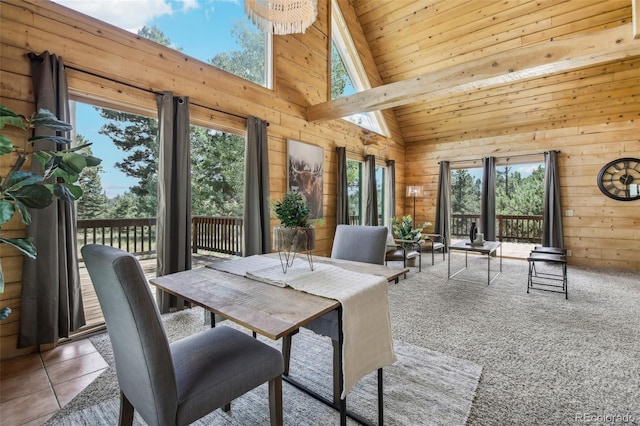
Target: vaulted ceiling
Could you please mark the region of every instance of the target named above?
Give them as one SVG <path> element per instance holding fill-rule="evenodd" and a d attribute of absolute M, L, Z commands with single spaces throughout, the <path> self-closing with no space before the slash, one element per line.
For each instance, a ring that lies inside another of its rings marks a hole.
<path fill-rule="evenodd" d="M 330 119 L 365 111 L 393 109 L 405 142 L 431 143 L 604 122 L 603 114 L 607 115 L 605 122 L 640 118 L 637 106 L 640 93 L 640 39 L 633 39 L 639 24 L 633 20 L 632 2 L 638 4 L 640 0 L 541 0 L 535 1 L 511 0 L 339 0 L 363 63 L 378 77 L 373 89 L 333 101 L 311 106 L 308 111 L 309 121 Z M 364 39 L 358 44 L 358 34 Z"/>

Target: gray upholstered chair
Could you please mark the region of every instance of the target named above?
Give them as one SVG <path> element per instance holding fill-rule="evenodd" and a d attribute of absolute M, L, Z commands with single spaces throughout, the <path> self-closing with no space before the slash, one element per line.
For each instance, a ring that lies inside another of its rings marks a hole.
<path fill-rule="evenodd" d="M 384 264 L 386 248 L 386 240 L 388 232 L 388 228 L 381 226 L 369 226 L 337 225 L 336 231 L 332 247 L 331 257 L 333 258 L 377 264 Z"/>
<path fill-rule="evenodd" d="M 135 409 L 148 425 L 187 425 L 221 407 L 227 411 L 232 400 L 268 381 L 271 425 L 282 425 L 282 385 L 283 359 L 281 353 L 246 334 L 228 327 L 216 327 L 169 344 L 156 304 L 138 260 L 133 256 L 116 248 L 93 244 L 82 247 L 82 255 L 96 291 L 105 319 L 113 350 L 121 400 L 119 424 L 132 424 Z"/>
<path fill-rule="evenodd" d="M 331 258 L 383 265 L 385 261 L 386 243 L 388 228 L 381 226 L 367 226 L 337 225 L 331 253 Z M 339 347 L 338 342 L 339 336 L 337 311 L 332 311 L 308 323 L 305 327 L 317 333 L 331 338 L 333 346 L 333 402 L 338 403 L 340 399 L 339 384 L 339 379 L 341 372 L 341 367 L 339 363 Z M 291 336 L 283 337 L 283 352 L 285 363 L 285 375 L 288 375 L 291 344 Z"/>

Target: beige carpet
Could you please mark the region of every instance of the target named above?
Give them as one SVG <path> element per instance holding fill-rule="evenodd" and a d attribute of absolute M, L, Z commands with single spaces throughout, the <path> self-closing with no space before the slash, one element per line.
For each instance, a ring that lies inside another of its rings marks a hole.
<path fill-rule="evenodd" d="M 469 256 L 469 269 L 460 276 L 469 279 L 479 279 L 478 283 L 447 280 L 447 261 L 438 260 L 431 267 L 431 259 L 423 259 L 422 273 L 413 268 L 407 279 L 390 286 L 390 300 L 394 338 L 483 365 L 483 372 L 468 422 L 469 425 L 541 425 L 612 424 L 611 418 L 633 420 L 615 424 L 640 424 L 640 272 L 605 271 L 568 266 L 569 300 L 562 294 L 538 291 L 526 293 L 528 263 L 524 260 L 504 260 L 504 272 L 488 287 L 486 283 L 486 257 Z M 453 254 L 451 268 L 464 266 L 464 254 Z M 491 269 L 499 265 L 494 258 Z"/>

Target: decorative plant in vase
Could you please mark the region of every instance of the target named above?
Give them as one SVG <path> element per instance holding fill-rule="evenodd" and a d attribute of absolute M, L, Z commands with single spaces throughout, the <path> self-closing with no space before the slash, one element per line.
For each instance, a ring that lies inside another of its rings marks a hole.
<path fill-rule="evenodd" d="M 69 145 L 72 141 L 56 134 L 37 136 L 31 136 L 35 128 L 45 128 L 58 132 L 64 132 L 73 129 L 70 124 L 60 120 L 50 111 L 43 109 L 29 117 L 15 113 L 6 107 L 0 104 L 0 130 L 6 131 L 6 127 L 14 127 L 20 134 L 20 140 L 16 145 L 7 134 L 0 134 L 0 155 L 11 155 L 14 160 L 10 169 L 6 176 L 0 178 L 0 244 L 7 244 L 17 249 L 20 253 L 33 259 L 38 255 L 33 241 L 26 236 L 6 238 L 2 235 L 2 225 L 8 222 L 17 213 L 26 226 L 32 221 L 28 208 L 42 209 L 50 205 L 55 197 L 66 202 L 71 202 L 80 198 L 82 194 L 81 187 L 75 184 L 84 168 L 100 165 L 101 159 L 77 152 L 90 144 L 61 150 L 32 152 L 31 145 L 38 140 L 45 140 L 53 142 L 60 146 Z M 29 156 L 41 166 L 41 173 L 36 173 L 29 170 L 21 170 Z M 6 318 L 11 312 L 9 307 L 0 308 L 0 319 Z M 0 264 L 0 293 L 4 291 L 4 278 Z M 10 131 L 10 136 L 17 133 Z"/>
<path fill-rule="evenodd" d="M 317 222 L 309 219 L 310 210 L 300 194 L 293 192 L 287 192 L 281 200 L 271 204 L 271 209 L 273 213 L 281 222 L 281 226 L 274 227 L 273 234 L 273 247 L 280 255 L 283 270 L 286 274 L 288 268 L 292 265 L 297 252 L 303 252 L 307 254 L 311 270 L 313 270 L 313 264 L 311 252 L 315 247 L 315 229 L 312 225 Z"/>
<path fill-rule="evenodd" d="M 401 217 L 401 219 L 396 218 L 392 218 L 392 226 L 394 234 L 398 239 L 404 241 L 400 244 L 407 250 L 412 249 L 416 244 L 420 244 L 425 239 L 422 234 L 422 232 L 426 227 L 431 225 L 431 222 L 426 222 L 420 226 L 414 227 L 411 215 Z"/>

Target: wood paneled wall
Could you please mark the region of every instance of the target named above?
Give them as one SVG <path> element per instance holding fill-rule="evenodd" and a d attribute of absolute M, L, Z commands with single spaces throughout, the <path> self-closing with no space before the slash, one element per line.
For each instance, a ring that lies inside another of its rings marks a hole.
<path fill-rule="evenodd" d="M 473 167 L 480 167 L 482 158 L 487 156 L 506 157 L 527 154 L 539 154 L 551 150 L 559 150 L 559 166 L 565 247 L 573 252 L 568 264 L 576 265 L 639 271 L 640 267 L 640 214 L 637 201 L 625 202 L 611 199 L 602 194 L 597 186 L 596 178 L 600 169 L 611 160 L 624 157 L 640 157 L 640 122 L 632 120 L 580 125 L 580 119 L 576 118 L 569 126 L 562 128 L 518 133 L 474 139 L 457 140 L 453 142 L 433 140 L 427 144 L 407 143 L 407 182 L 424 182 L 428 192 L 434 195 L 437 191 L 439 161 L 464 162 L 476 161 Z M 435 196 L 417 200 L 417 216 L 419 220 L 435 220 Z M 567 211 L 572 211 L 572 216 L 566 215 Z"/>
<path fill-rule="evenodd" d="M 156 116 L 154 92 L 169 90 L 175 94 L 189 96 L 192 105 L 190 113 L 193 123 L 240 134 L 245 134 L 245 120 L 224 113 L 243 116 L 252 115 L 268 120 L 271 196 L 277 199 L 286 191 L 286 140 L 290 138 L 324 147 L 324 203 L 325 225 L 317 230 L 317 255 L 329 255 L 335 228 L 335 195 L 336 179 L 335 146 L 346 146 L 354 159 L 361 159 L 366 150 L 362 143 L 363 132 L 359 127 L 341 119 L 322 123 L 309 123 L 304 119 L 306 106 L 327 100 L 329 92 L 329 9 L 326 2 L 319 2 L 319 20 L 303 35 L 274 37 L 274 91 L 265 89 L 194 59 L 54 3 L 38 0 L 3 0 L 0 6 L 1 29 L 0 102 L 21 113 L 29 114 L 34 110 L 32 87 L 27 53 L 48 51 L 64 58 L 68 71 L 69 88 L 74 98 L 95 104 L 150 116 Z M 0 324 L 0 358 L 4 359 L 30 352 L 37 348 L 16 349 L 20 303 L 22 257 L 14 250 L 0 244 L 0 255 L 7 284 L 4 293 L 0 295 L 0 303 L 13 309 L 13 314 Z M 386 114 L 395 139 L 382 139 L 375 145 L 367 147 L 367 151 L 380 157 L 397 161 L 397 186 L 399 195 L 404 187 L 404 147 L 392 114 Z M 19 235 L 23 229 L 21 222 L 15 218 L 2 229 L 4 235 Z M 0 163 L 0 175 L 5 175 L 11 163 L 4 155 Z M 398 197 L 396 209 L 401 213 L 405 201 Z"/>

